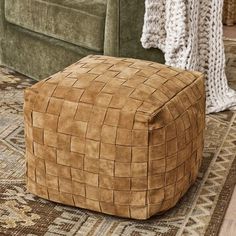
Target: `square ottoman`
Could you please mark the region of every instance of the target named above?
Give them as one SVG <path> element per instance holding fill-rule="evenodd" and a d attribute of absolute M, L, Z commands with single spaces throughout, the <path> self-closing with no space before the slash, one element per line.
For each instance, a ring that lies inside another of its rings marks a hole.
<path fill-rule="evenodd" d="M 181 70 L 152 62 L 133 59 L 117 58 L 102 56 L 88 56 L 58 73 L 37 83 L 25 91 L 25 101 L 24 108 L 26 147 L 27 181 L 28 191 L 40 197 L 61 203 L 117 216 L 138 219 L 146 219 L 157 213 L 165 211 L 173 207 L 195 181 L 202 160 L 203 142 L 203 135 L 205 123 L 205 102 L 204 77 L 200 73 Z"/>

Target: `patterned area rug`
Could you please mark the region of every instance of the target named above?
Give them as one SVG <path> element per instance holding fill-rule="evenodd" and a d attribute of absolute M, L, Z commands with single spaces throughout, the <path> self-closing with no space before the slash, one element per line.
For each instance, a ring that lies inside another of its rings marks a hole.
<path fill-rule="evenodd" d="M 24 139 L 22 110 L 23 100 L 23 89 L 34 83 L 32 80 L 6 69 L 0 67 L 0 235 L 16 235 L 23 236 L 27 235 L 32 236 L 38 235 L 55 236 L 53 235 L 68 236 L 76 235 L 85 236 L 106 236 L 113 235 L 117 236 L 121 235 L 128 236 L 155 236 L 159 235 L 163 236 L 200 235 L 217 235 L 219 229 L 229 202 L 235 184 L 236 174 L 236 163 L 235 159 L 236 147 L 236 113 L 229 111 L 213 115 L 207 116 L 207 124 L 204 155 L 204 160 L 198 178 L 196 182 L 177 206 L 163 215 L 154 217 L 146 221 L 135 221 L 108 216 L 88 211 L 56 204 L 39 198 L 26 192 L 24 176 L 25 169 L 24 162 Z M 228 70 L 231 85 L 235 87 L 236 69 L 236 44 L 228 50 L 227 60 Z M 230 53 L 234 50 L 235 54 Z"/>

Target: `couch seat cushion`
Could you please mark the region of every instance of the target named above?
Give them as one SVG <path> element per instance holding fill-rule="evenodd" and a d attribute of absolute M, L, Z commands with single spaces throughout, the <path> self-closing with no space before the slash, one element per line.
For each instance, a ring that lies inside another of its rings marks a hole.
<path fill-rule="evenodd" d="M 103 51 L 104 33 L 106 9 L 106 0 L 7 0 L 5 3 L 5 15 L 8 22 L 23 27 L 32 31 L 44 34 L 80 46 L 97 51 Z"/>

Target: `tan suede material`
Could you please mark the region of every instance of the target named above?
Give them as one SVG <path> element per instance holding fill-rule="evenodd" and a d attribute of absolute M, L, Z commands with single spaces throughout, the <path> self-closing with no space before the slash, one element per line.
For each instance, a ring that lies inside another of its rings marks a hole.
<path fill-rule="evenodd" d="M 58 73 L 38 83 L 26 90 L 24 107 L 25 123 L 27 174 L 27 185 L 29 191 L 43 198 L 62 203 L 122 217 L 138 219 L 146 219 L 157 213 L 165 211 L 174 206 L 194 182 L 197 176 L 202 159 L 203 143 L 203 135 L 205 124 L 205 102 L 204 79 L 203 75 L 197 72 L 185 71 L 152 62 L 133 59 L 118 58 L 102 56 L 88 56 Z"/>

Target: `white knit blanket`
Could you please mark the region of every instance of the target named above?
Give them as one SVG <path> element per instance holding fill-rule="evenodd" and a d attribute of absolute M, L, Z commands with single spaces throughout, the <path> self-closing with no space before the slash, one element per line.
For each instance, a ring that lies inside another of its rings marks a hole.
<path fill-rule="evenodd" d="M 223 39 L 222 14 L 223 8 L 223 0 L 145 0 L 146 10 L 142 37 L 141 41 L 144 48 L 159 48 L 164 52 L 165 56 L 166 64 L 172 66 L 190 70 L 203 71 L 206 75 L 207 113 L 218 112 L 230 108 L 236 107 L 236 92 L 228 87 L 225 71 L 225 59 Z"/>

